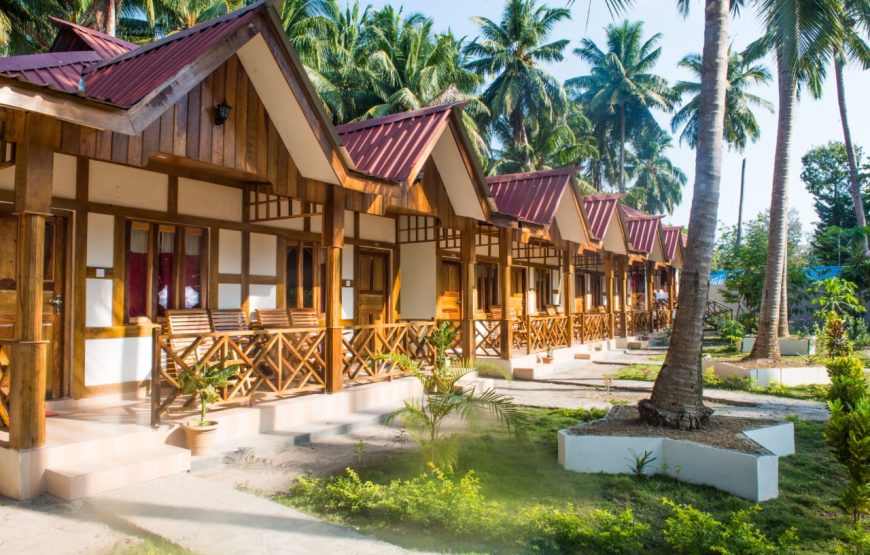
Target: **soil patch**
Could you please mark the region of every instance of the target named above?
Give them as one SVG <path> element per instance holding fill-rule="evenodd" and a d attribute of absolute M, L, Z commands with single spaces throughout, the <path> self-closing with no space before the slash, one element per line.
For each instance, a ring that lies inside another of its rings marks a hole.
<path fill-rule="evenodd" d="M 786 368 L 818 367 L 823 365 L 816 362 L 799 357 L 784 358 L 778 361 L 770 359 L 747 360 L 744 358 L 722 358 L 716 359 L 722 362 L 725 362 L 749 369 Z"/>
<path fill-rule="evenodd" d="M 686 440 L 715 447 L 734 450 L 747 453 L 766 453 L 765 449 L 752 440 L 742 434 L 742 432 L 777 423 L 775 420 L 734 417 L 713 415 L 707 425 L 701 430 L 687 431 L 651 425 L 640 420 L 637 408 L 633 406 L 617 406 L 603 419 L 572 428 L 571 433 L 577 435 L 663 437 L 680 440 Z"/>

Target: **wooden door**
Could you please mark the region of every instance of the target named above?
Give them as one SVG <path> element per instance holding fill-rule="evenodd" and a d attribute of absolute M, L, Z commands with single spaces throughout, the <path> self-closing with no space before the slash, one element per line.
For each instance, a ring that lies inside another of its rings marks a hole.
<path fill-rule="evenodd" d="M 69 383 L 65 352 L 65 331 L 67 256 L 68 218 L 59 216 L 47 218 L 44 255 L 45 265 L 43 287 L 43 338 L 49 342 L 46 391 L 48 400 L 69 396 Z M 9 339 L 14 337 L 14 327 L 16 312 L 16 283 L 17 231 L 18 217 L 7 211 L 0 211 L 0 338 Z M 5 364 L 8 359 L 3 352 L 0 356 L 0 364 Z"/>
<path fill-rule="evenodd" d="M 440 275 L 438 279 L 441 313 L 441 317 L 445 319 L 453 319 L 457 320 L 461 318 L 461 264 L 455 261 L 443 260 L 440 266 Z"/>
<path fill-rule="evenodd" d="M 360 251 L 358 257 L 357 280 L 358 287 L 357 302 L 357 316 L 358 324 L 363 325 L 381 324 L 386 322 L 389 285 L 389 254 L 369 251 Z"/>
<path fill-rule="evenodd" d="M 525 268 L 517 267 L 511 267 L 511 284 L 510 305 L 514 310 L 517 316 L 524 316 L 526 312 L 527 273 Z"/>

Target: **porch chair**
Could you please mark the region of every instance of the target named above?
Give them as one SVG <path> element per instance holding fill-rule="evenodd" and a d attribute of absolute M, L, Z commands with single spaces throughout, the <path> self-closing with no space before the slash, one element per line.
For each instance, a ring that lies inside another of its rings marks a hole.
<path fill-rule="evenodd" d="M 255 312 L 258 326 L 263 329 L 287 329 L 291 328 L 290 318 L 288 312 L 284 309 L 257 309 Z"/>
<path fill-rule="evenodd" d="M 556 316 L 558 313 L 556 308 L 555 305 L 549 304 L 546 307 L 547 316 Z"/>
<path fill-rule="evenodd" d="M 239 309 L 220 309 L 209 311 L 212 328 L 216 332 L 226 332 L 247 331 L 250 327 L 246 316 L 243 310 Z"/>
<path fill-rule="evenodd" d="M 170 345 L 173 351 L 179 354 L 179 358 L 197 341 L 197 337 L 171 337 L 180 334 L 211 334 L 213 330 L 207 310 L 167 310 L 164 326 L 165 330 L 170 336 Z M 213 338 L 207 337 L 198 343 L 195 349 L 189 353 L 183 360 L 187 364 L 201 362 L 215 343 Z"/>
<path fill-rule="evenodd" d="M 320 327 L 320 322 L 318 314 L 314 309 L 305 308 L 303 309 L 293 309 L 289 310 L 290 323 L 292 328 L 316 328 Z"/>

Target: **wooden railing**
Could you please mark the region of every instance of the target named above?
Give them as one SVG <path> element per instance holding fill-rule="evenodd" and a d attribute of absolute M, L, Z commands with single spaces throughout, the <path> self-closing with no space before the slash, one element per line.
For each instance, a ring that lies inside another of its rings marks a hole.
<path fill-rule="evenodd" d="M 450 323 L 453 328 L 457 333 L 452 345 L 448 349 L 447 356 L 459 360 L 466 358 L 462 352 L 462 327 L 461 325 L 462 321 L 458 319 L 442 319 L 437 321 L 437 323 L 446 322 Z"/>
<path fill-rule="evenodd" d="M 528 338 L 528 353 L 544 351 L 550 348 L 555 348 L 568 346 L 572 343 L 568 333 L 568 317 L 563 315 L 555 316 L 527 316 Z"/>
<path fill-rule="evenodd" d="M 650 333 L 652 321 L 651 322 L 652 313 L 648 311 L 644 311 L 636 310 L 631 313 L 632 317 L 630 321 L 629 331 L 630 335 L 641 335 Z"/>
<path fill-rule="evenodd" d="M 574 339 L 581 343 L 603 340 L 612 337 L 612 325 L 613 319 L 610 314 L 598 313 L 576 313 L 572 315 Z"/>
<path fill-rule="evenodd" d="M 661 330 L 666 328 L 672 324 L 672 313 L 667 305 L 657 305 L 655 313 L 655 326 L 656 330 Z"/>
<path fill-rule="evenodd" d="M 415 321 L 389 324 L 378 324 L 345 328 L 342 335 L 343 355 L 343 374 L 347 380 L 354 382 L 365 382 L 389 379 L 405 374 L 403 370 L 391 362 L 377 359 L 378 354 L 400 354 L 432 364 L 433 349 L 426 341 L 426 337 L 436 323 L 429 321 Z"/>
<path fill-rule="evenodd" d="M 323 391 L 325 387 L 325 330 L 321 328 L 300 328 L 284 330 L 267 330 L 203 333 L 163 334 L 156 328 L 154 335 L 154 349 L 152 375 L 152 412 L 157 420 L 182 393 L 178 379 L 180 371 L 193 371 L 200 365 L 218 365 L 224 367 L 237 367 L 237 371 L 227 386 L 219 392 L 222 402 L 248 397 L 257 390 L 281 394 L 308 391 Z"/>
<path fill-rule="evenodd" d="M 487 320 L 476 320 L 474 329 L 475 333 L 475 356 L 481 356 L 500 357 L 502 348 L 501 345 L 501 320 L 485 319 Z"/>
<path fill-rule="evenodd" d="M 0 430 L 9 430 L 10 423 L 9 406 L 10 377 L 11 357 L 11 351 L 10 344 L 0 340 Z"/>

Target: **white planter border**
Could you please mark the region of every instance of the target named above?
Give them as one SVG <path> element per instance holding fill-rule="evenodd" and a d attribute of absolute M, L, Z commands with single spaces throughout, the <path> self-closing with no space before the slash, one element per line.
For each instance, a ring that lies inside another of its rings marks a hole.
<path fill-rule="evenodd" d="M 778 383 L 788 386 L 822 384 L 831 384 L 826 368 L 821 366 L 750 369 L 730 362 L 712 359 L 702 361 L 705 368 L 712 366 L 717 376 L 721 379 L 750 377 L 755 385 L 766 386 L 772 383 Z"/>
<path fill-rule="evenodd" d="M 684 482 L 711 486 L 755 502 L 769 500 L 778 496 L 778 458 L 794 453 L 794 430 L 792 422 L 784 422 L 743 432 L 764 449 L 762 453 L 746 453 L 697 443 L 692 441 L 657 437 L 577 435 L 586 424 L 558 431 L 558 462 L 567 470 L 586 473 L 628 474 L 635 456 L 648 451 L 657 459 L 647 468 L 647 473 L 662 473 Z"/>

